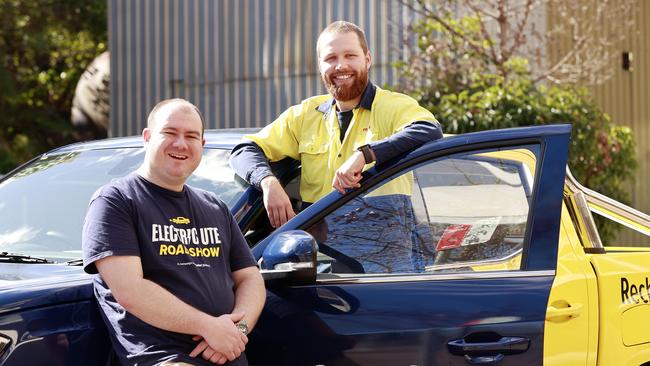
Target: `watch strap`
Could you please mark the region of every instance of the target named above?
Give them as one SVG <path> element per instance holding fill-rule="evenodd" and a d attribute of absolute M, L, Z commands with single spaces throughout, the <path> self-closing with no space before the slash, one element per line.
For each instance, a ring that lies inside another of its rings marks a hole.
<path fill-rule="evenodd" d="M 374 160 L 372 154 L 370 145 L 366 144 L 367 145 L 363 145 L 358 148 L 358 151 L 362 152 L 366 164 L 372 163 Z"/>

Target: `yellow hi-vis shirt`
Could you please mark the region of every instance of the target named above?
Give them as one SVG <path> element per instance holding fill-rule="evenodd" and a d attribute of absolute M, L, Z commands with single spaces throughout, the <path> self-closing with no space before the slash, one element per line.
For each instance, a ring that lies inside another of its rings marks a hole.
<path fill-rule="evenodd" d="M 370 109 L 358 107 L 353 110 L 353 116 L 342 143 L 334 102 L 330 95 L 321 95 L 307 99 L 283 112 L 277 119 L 257 133 L 243 137 L 256 143 L 271 162 L 277 161 L 290 157 L 301 162 L 300 194 L 303 201 L 313 203 L 333 190 L 332 183 L 336 171 L 360 146 L 387 138 L 415 121 L 435 121 L 434 116 L 414 100 L 406 95 L 377 88 Z M 387 184 L 372 194 L 412 194 L 412 178 L 407 174 Z M 373 165 L 367 164 L 364 170 Z"/>

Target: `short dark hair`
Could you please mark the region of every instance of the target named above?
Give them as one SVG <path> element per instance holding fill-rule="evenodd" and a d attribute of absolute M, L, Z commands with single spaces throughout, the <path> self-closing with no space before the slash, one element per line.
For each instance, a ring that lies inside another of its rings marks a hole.
<path fill-rule="evenodd" d="M 368 47 L 364 31 L 359 27 L 353 23 L 346 21 L 340 20 L 331 23 L 325 28 L 320 32 L 317 43 L 317 54 L 319 53 L 321 36 L 326 33 L 331 33 L 340 34 L 353 32 L 357 35 L 359 42 L 364 54 L 367 54 L 369 50 Z"/>
<path fill-rule="evenodd" d="M 167 99 L 161 101 L 156 104 L 150 112 L 147 119 L 147 127 L 150 128 L 155 120 L 155 115 L 164 107 L 170 104 L 178 103 L 179 104 L 184 105 L 193 109 L 199 116 L 201 121 L 202 127 L 202 136 L 205 129 L 206 124 L 201 112 L 195 105 L 187 100 L 180 98 L 171 98 Z"/>

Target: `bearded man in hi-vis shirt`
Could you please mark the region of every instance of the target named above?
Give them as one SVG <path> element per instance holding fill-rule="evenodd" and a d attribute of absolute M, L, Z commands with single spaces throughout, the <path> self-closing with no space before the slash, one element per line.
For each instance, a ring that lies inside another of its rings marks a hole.
<path fill-rule="evenodd" d="M 327 26 L 319 36 L 316 50 L 320 75 L 329 94 L 311 97 L 288 109 L 258 133 L 245 136 L 243 141 L 233 149 L 229 163 L 237 174 L 263 193 L 263 201 L 272 227 L 279 227 L 296 215 L 291 202 L 268 164 L 289 157 L 301 162 L 300 194 L 302 210 L 334 189 L 344 194 L 346 190 L 360 187 L 361 173 L 375 164 L 380 164 L 430 141 L 443 137 L 441 127 L 430 112 L 406 95 L 381 89 L 369 81 L 368 74 L 371 64 L 371 56 L 364 33 L 357 25 L 344 21 L 336 21 Z M 348 204 L 320 222 L 320 226 L 306 229 L 316 234 L 320 253 L 332 249 L 331 255 L 342 254 L 357 262 L 357 266 L 346 268 L 345 272 L 372 273 L 419 272 L 423 270 L 422 251 L 426 250 L 417 239 L 412 203 L 413 175 L 406 174 L 396 178 L 371 193 L 372 197 L 360 198 L 355 206 Z M 361 228 L 378 234 L 377 227 L 397 227 L 388 235 L 378 235 L 386 239 L 381 243 L 375 240 L 359 240 L 355 230 Z M 355 217 L 355 225 L 345 225 L 346 217 Z M 381 219 L 372 216 L 372 212 L 387 212 Z M 362 211 L 370 215 L 358 214 Z"/>
<path fill-rule="evenodd" d="M 279 227 L 295 215 L 290 200 L 278 180 L 271 171 L 269 161 L 274 162 L 290 157 L 301 162 L 301 174 L 300 191 L 303 208 L 335 189 L 342 193 L 348 188 L 357 188 L 361 179 L 361 172 L 372 163 L 380 164 L 402 153 L 416 148 L 425 143 L 442 137 L 441 127 L 432 114 L 407 95 L 381 89 L 369 81 L 368 74 L 371 64 L 371 56 L 364 33 L 358 26 L 346 21 L 336 21 L 327 26 L 320 34 L 317 44 L 318 67 L 324 84 L 329 93 L 309 98 L 288 109 L 258 133 L 244 137 L 244 141 L 233 149 L 230 160 L 231 165 L 238 175 L 263 192 L 264 203 L 272 227 Z"/>

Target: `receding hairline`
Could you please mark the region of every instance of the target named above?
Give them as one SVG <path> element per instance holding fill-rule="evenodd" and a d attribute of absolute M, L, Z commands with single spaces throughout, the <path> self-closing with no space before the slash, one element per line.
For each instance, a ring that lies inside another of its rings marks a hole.
<path fill-rule="evenodd" d="M 320 57 L 320 52 L 321 40 L 324 34 L 341 34 L 352 33 L 356 34 L 360 45 L 364 53 L 364 54 L 368 54 L 369 50 L 366 39 L 364 31 L 359 27 L 355 24 L 347 21 L 339 20 L 331 23 L 322 30 L 318 37 L 316 46 L 317 56 Z"/>
<path fill-rule="evenodd" d="M 156 117 L 160 112 L 169 108 L 174 108 L 170 110 L 170 111 L 187 109 L 185 110 L 193 110 L 199 117 L 201 122 L 202 128 L 202 135 L 205 129 L 205 122 L 201 112 L 194 104 L 187 100 L 180 98 L 169 98 L 171 99 L 166 99 L 159 102 L 153 107 L 148 116 L 147 121 L 147 128 L 151 128 L 155 125 Z"/>

